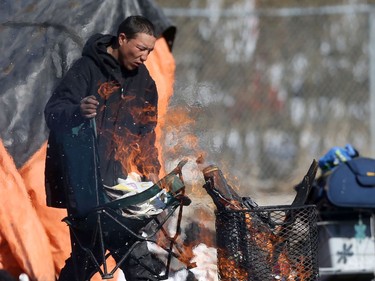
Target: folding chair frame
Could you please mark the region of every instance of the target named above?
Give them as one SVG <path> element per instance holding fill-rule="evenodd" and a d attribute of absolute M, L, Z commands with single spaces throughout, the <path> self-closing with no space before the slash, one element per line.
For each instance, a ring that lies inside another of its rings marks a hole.
<path fill-rule="evenodd" d="M 86 253 L 85 258 L 85 263 L 91 260 L 95 267 L 95 271 L 85 276 L 91 276 L 98 271 L 102 279 L 109 279 L 113 278 L 116 271 L 125 261 L 136 247 L 143 242 L 149 242 L 159 244 L 153 238 L 160 230 L 169 243 L 168 248 L 160 247 L 167 253 L 165 273 L 161 275 L 155 272 L 146 265 L 141 263 L 143 267 L 162 280 L 168 279 L 172 257 L 179 259 L 181 251 L 175 244 L 181 232 L 181 223 L 183 207 L 191 202 L 186 203 L 184 192 L 185 186 L 179 190 L 179 198 L 184 198 L 180 200 L 175 197 L 170 205 L 164 211 L 164 217 L 159 221 L 158 216 L 149 219 L 148 225 L 153 221 L 157 224 L 156 228 L 151 231 L 151 233 L 142 235 L 134 231 L 123 223 L 120 215 L 112 208 L 105 205 L 97 208 L 92 212 L 95 217 L 95 225 L 90 246 L 88 247 L 83 246 L 76 232 L 81 223 L 76 223 L 74 218 L 68 216 L 62 220 L 69 226 L 71 232 L 75 239 L 75 242 L 72 238 L 72 257 L 74 262 L 76 259 L 75 247 L 74 242 Z M 105 242 L 102 225 L 103 218 L 109 219 L 115 223 L 137 240 L 127 251 L 110 271 L 108 268 L 107 260 L 111 253 L 106 253 Z M 164 227 L 165 224 L 178 208 L 179 209 L 176 227 L 174 235 L 170 236 Z M 102 262 L 96 258 L 92 250 L 98 241 L 100 243 L 101 257 Z M 181 168 L 186 162 L 179 165 L 169 176 L 178 174 L 182 182 Z M 75 269 L 76 275 L 78 275 L 78 269 Z M 179 253 L 173 252 L 175 248 Z"/>

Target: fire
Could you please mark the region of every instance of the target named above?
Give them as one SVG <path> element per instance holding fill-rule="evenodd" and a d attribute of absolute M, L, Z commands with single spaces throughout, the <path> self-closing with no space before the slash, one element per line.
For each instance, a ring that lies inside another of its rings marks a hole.
<path fill-rule="evenodd" d="M 300 281 L 304 281 L 313 280 L 311 271 L 308 270 L 306 266 L 309 262 L 305 263 L 308 257 L 302 256 L 295 260 L 291 258 L 290 253 L 282 246 L 286 239 L 276 233 L 282 231 L 281 227 L 277 228 L 273 231 L 266 230 L 261 224 L 257 223 L 255 218 L 246 212 L 244 218 L 246 230 L 240 238 L 240 243 L 249 247 L 249 251 L 254 251 L 256 248 L 256 258 L 245 263 L 246 255 L 243 249 L 239 249 L 236 253 L 228 253 L 228 249 L 218 249 L 218 269 L 222 280 L 239 280 L 244 281 L 257 280 L 261 277 L 266 279 L 272 276 L 277 280 Z"/>
<path fill-rule="evenodd" d="M 152 163 L 148 160 L 151 156 L 153 159 L 157 159 L 157 155 L 152 155 L 158 152 L 153 150 L 151 145 L 152 139 L 152 135 L 148 135 L 146 138 L 132 133 L 127 129 L 124 130 L 126 137 L 117 135 L 115 135 L 113 141 L 117 144 L 117 148 L 116 152 L 115 159 L 121 163 L 123 169 L 130 172 L 134 171 L 139 173 L 143 173 L 147 175 L 151 173 L 157 174 L 157 163 Z M 145 148 L 147 150 L 142 152 L 141 147 Z M 151 164 L 146 165 L 145 163 L 149 163 Z"/>
<path fill-rule="evenodd" d="M 132 102 L 134 98 L 130 97 L 131 98 L 125 97 L 123 99 L 125 102 L 127 109 L 132 117 L 135 123 L 144 125 L 155 126 L 157 123 L 157 116 L 156 107 L 152 105 L 146 101 L 143 101 L 143 104 L 138 104 L 132 103 Z"/>
<path fill-rule="evenodd" d="M 272 269 L 272 275 L 281 280 L 296 281 L 306 281 L 311 280 L 312 275 L 311 271 L 307 270 L 305 266 L 309 264 L 309 262 L 305 263 L 307 256 L 301 256 L 297 259 L 292 259 L 290 255 L 283 245 L 287 242 L 285 237 L 279 234 L 283 232 L 283 227 L 281 226 L 276 227 L 273 231 L 267 231 L 264 227 L 254 226 L 253 223 L 253 217 L 246 213 L 245 218 L 246 225 L 249 235 L 245 239 L 253 239 L 256 245 L 266 253 L 266 260 Z M 281 248 L 277 248 L 281 245 Z M 248 280 L 247 278 L 242 280 Z"/>
<path fill-rule="evenodd" d="M 234 280 L 248 281 L 253 280 L 272 280 L 305 281 L 314 280 L 314 263 L 311 257 L 314 246 L 313 239 L 311 245 L 303 242 L 310 242 L 309 237 L 306 233 L 311 227 L 309 217 L 313 212 L 311 208 L 309 213 L 305 208 L 284 208 L 283 206 L 270 208 L 259 207 L 256 203 L 249 198 L 239 196 L 227 182 L 220 169 L 212 164 L 203 170 L 206 183 L 203 187 L 211 197 L 216 207 L 216 227 L 217 235 L 220 239 L 218 254 L 218 267 L 221 280 L 229 281 Z"/>
<path fill-rule="evenodd" d="M 144 134 L 143 131 L 151 132 L 155 129 L 157 122 L 157 111 L 156 106 L 151 104 L 147 100 L 140 99 L 128 92 L 126 95 L 122 95 L 120 102 L 107 104 L 105 103 L 99 111 L 103 115 L 98 122 L 99 133 L 104 141 L 113 142 L 113 149 L 115 152 L 114 158 L 121 164 L 123 171 L 134 172 L 147 176 L 152 173 L 157 175 L 160 169 L 160 164 L 155 160 L 159 158 L 158 151 L 155 147 L 155 142 L 156 138 L 155 133 L 148 133 Z M 102 83 L 98 92 L 104 99 L 108 99 L 112 93 L 119 89 L 119 85 L 113 82 Z M 118 116 L 113 117 L 113 124 L 123 124 L 117 125 L 110 129 L 101 129 L 101 118 L 107 118 L 104 108 L 110 112 L 121 112 Z M 107 136 L 114 135 L 110 141 Z M 122 118 L 118 120 L 115 118 Z"/>
<path fill-rule="evenodd" d="M 149 158 L 158 159 L 162 167 L 159 176 L 160 178 L 166 175 L 163 158 L 174 159 L 178 160 L 177 157 L 182 155 L 188 158 L 196 157 L 197 154 L 205 154 L 199 151 L 199 142 L 198 137 L 189 131 L 194 123 L 194 122 L 185 110 L 181 108 L 174 108 L 169 110 L 168 115 L 158 116 L 157 109 L 146 101 L 138 103 L 134 96 L 130 95 L 124 95 L 120 105 L 113 105 L 118 107 L 109 110 L 125 110 L 128 115 L 128 119 L 135 123 L 143 125 L 150 128 L 155 127 L 158 122 L 157 130 L 161 125 L 163 129 L 163 138 L 159 137 L 156 129 L 156 138 L 152 134 L 146 137 L 142 137 L 136 133 L 127 128 L 120 128 L 113 140 L 117 147 L 116 154 L 116 160 L 120 161 L 123 168 L 129 172 L 137 172 L 142 174 L 155 173 L 158 167 L 156 163 L 150 163 Z M 198 187 L 196 191 L 202 191 Z M 156 146 L 157 149 L 152 149 Z"/>
<path fill-rule="evenodd" d="M 243 218 L 245 229 L 239 238 L 240 242 L 255 246 L 261 254 L 260 260 L 265 264 L 261 265 L 271 269 L 264 274 L 266 280 L 269 273 L 279 280 L 300 281 L 310 281 L 311 273 L 306 269 L 304 261 L 309 258 L 301 256 L 297 259 L 292 259 L 287 251 L 283 247 L 286 238 L 281 235 L 282 227 L 278 226 L 272 229 L 257 216 L 246 211 L 239 201 L 232 199 L 227 200 L 220 198 L 223 204 L 228 204 L 233 211 L 243 212 Z M 191 131 L 195 121 L 191 117 L 186 109 L 176 107 L 169 109 L 168 114 L 163 115 L 159 120 L 163 127 L 163 141 L 166 145 L 162 146 L 160 142 L 156 141 L 160 153 L 169 158 L 168 155 L 182 155 L 192 158 L 196 158 L 196 165 L 203 166 L 207 155 L 199 146 L 199 138 Z M 115 158 L 120 162 L 124 170 L 139 172 L 144 174 L 157 173 L 157 164 L 146 161 L 151 155 L 155 160 L 159 156 L 151 154 L 159 152 L 151 149 L 155 140 L 155 136 L 148 138 L 142 137 L 128 129 L 123 128 L 113 139 L 117 146 Z M 221 280 L 253 280 L 252 270 L 239 265 L 239 260 L 245 259 L 246 253 L 238 251 L 235 256 L 229 256 L 225 247 L 217 247 L 218 256 L 217 265 Z M 135 122 L 151 126 L 155 126 L 157 122 L 157 116 L 156 108 L 146 103 L 139 105 L 134 102 L 134 97 L 125 94 L 122 98 L 122 107 L 126 108 Z M 214 238 L 209 234 L 201 234 L 194 240 L 186 243 L 178 237 L 175 256 L 190 269 L 196 265 L 190 262 L 194 259 L 194 247 L 200 243 L 215 246 Z M 111 91 L 118 90 L 117 85 L 108 83 L 107 85 L 102 85 L 100 93 L 106 99 L 111 95 Z M 194 216 L 199 217 L 198 221 L 206 222 L 213 219 L 205 212 L 195 212 Z M 168 247 L 168 239 L 164 239 L 159 232 L 158 243 L 161 247 Z M 193 185 L 192 192 L 198 195 L 202 189 Z M 204 230 L 204 225 L 199 226 Z M 258 273 L 258 269 L 253 270 Z"/>
<path fill-rule="evenodd" d="M 277 265 L 274 269 L 275 274 L 278 278 L 282 280 L 295 281 L 302 281 L 315 280 L 313 279 L 312 278 L 312 274 L 308 269 L 307 271 L 304 264 L 305 264 L 306 257 L 301 256 L 298 260 L 293 262 L 288 256 L 287 253 L 281 252 L 283 253 L 280 253 Z"/>
<path fill-rule="evenodd" d="M 218 267 L 221 276 L 221 280 L 242 280 L 240 281 L 250 280 L 247 278 L 249 278 L 248 274 L 246 270 L 238 267 L 235 261 L 225 258 L 225 250 L 219 249 L 218 250 L 218 256 L 221 256 L 218 260 Z M 219 253 L 222 252 L 224 253 Z"/>
<path fill-rule="evenodd" d="M 172 108 L 169 112 L 168 116 L 165 117 L 165 125 L 166 123 L 165 132 L 166 147 L 165 154 L 176 156 L 177 155 L 183 155 L 187 157 L 190 155 L 195 158 L 198 153 L 199 155 L 199 140 L 197 136 L 192 132 L 192 128 L 195 123 L 184 108 Z"/>
<path fill-rule="evenodd" d="M 142 173 L 147 175 L 149 173 L 156 173 L 157 168 L 157 164 L 146 161 L 150 158 L 157 159 L 152 153 L 159 152 L 159 160 L 161 155 L 169 159 L 173 159 L 177 155 L 182 155 L 195 158 L 198 153 L 204 157 L 205 153 L 199 150 L 199 141 L 197 136 L 190 132 L 195 121 L 191 118 L 185 108 L 171 108 L 168 113 L 161 116 L 157 115 L 156 108 L 147 103 L 137 104 L 134 96 L 130 95 L 123 95 L 121 101 L 116 108 L 110 108 L 109 110 L 125 109 L 134 121 L 134 122 L 153 126 L 158 122 L 158 127 L 162 127 L 162 133 L 163 137 L 160 141 L 153 139 L 150 134 L 149 138 L 133 133 L 130 129 L 124 128 L 120 128 L 114 136 L 113 141 L 116 147 L 115 159 L 120 162 L 122 167 L 125 171 Z M 194 249 L 198 244 L 203 243 L 207 245 L 214 245 L 213 236 L 202 234 L 193 241 L 185 242 L 178 236 L 175 246 L 175 257 L 187 266 L 187 268 L 192 268 L 196 265 L 191 261 L 195 258 Z M 163 248 L 169 247 L 169 241 L 163 232 L 168 230 L 163 230 L 157 234 L 158 245 Z M 212 216 L 202 211 L 194 212 L 194 216 L 200 217 L 199 221 L 205 222 L 208 220 L 213 220 Z M 154 140 L 158 150 L 152 150 Z M 159 176 L 163 178 L 163 167 Z M 162 140 L 167 145 L 160 145 Z M 201 192 L 201 187 L 194 189 Z M 199 228 L 204 230 L 204 224 Z M 103 86 L 103 91 L 108 88 Z M 108 93 L 105 97 L 110 97 Z M 163 109 L 166 106 L 162 104 Z M 161 161 L 162 166 L 165 163 Z"/>
<path fill-rule="evenodd" d="M 105 100 L 107 100 L 110 96 L 112 94 L 117 91 L 120 87 L 120 85 L 118 82 L 114 81 L 110 81 L 108 82 L 100 83 L 99 85 L 98 94 Z"/>
<path fill-rule="evenodd" d="M 307 270 L 306 269 L 304 265 L 307 263 L 307 264 L 312 261 L 307 261 L 308 257 L 301 256 L 300 259 L 299 263 L 298 263 L 296 268 L 297 276 L 298 276 L 300 281 L 306 281 L 311 280 L 312 276 L 312 272 L 311 272 Z"/>

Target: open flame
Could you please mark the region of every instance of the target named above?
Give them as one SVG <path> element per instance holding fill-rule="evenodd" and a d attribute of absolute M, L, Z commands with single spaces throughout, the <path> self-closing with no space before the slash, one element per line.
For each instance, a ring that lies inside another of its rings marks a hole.
<path fill-rule="evenodd" d="M 121 163 L 122 169 L 128 173 L 133 172 L 147 176 L 150 174 L 158 174 L 160 169 L 160 165 L 157 160 L 158 158 L 158 151 L 155 147 L 156 136 L 154 130 L 157 123 L 157 107 L 146 100 L 138 98 L 133 93 L 127 93 L 121 95 L 121 101 L 114 103 L 106 103 L 99 109 L 100 117 L 98 123 L 99 132 L 105 140 L 107 134 L 113 138 L 105 141 L 113 142 L 112 148 L 115 152 L 114 159 Z M 101 84 L 98 91 L 105 101 L 109 99 L 112 93 L 118 90 L 120 86 L 114 82 L 107 82 Z M 100 123 L 102 118 L 114 118 L 106 121 L 111 121 L 115 124 L 113 128 L 102 128 Z M 112 115 L 105 114 L 108 110 Z M 117 117 L 114 113 L 118 112 Z"/>
<path fill-rule="evenodd" d="M 305 268 L 304 262 L 309 257 L 301 256 L 296 259 L 291 259 L 288 252 L 283 250 L 278 250 L 277 247 L 285 242 L 284 238 L 278 234 L 282 232 L 282 227 L 278 226 L 271 231 L 265 225 L 259 224 L 259 219 L 246 212 L 243 217 L 246 227 L 245 236 L 239 237 L 243 240 L 251 240 L 262 252 L 262 262 L 267 263 L 270 268 L 271 273 L 275 280 L 304 281 L 312 280 L 312 273 Z M 175 108 L 172 113 L 164 118 L 166 133 L 167 146 L 164 148 L 164 152 L 169 155 L 183 155 L 192 154 L 191 159 L 197 155 L 196 163 L 199 167 L 203 166 L 205 162 L 206 152 L 199 149 L 199 145 L 198 138 L 194 135 L 189 133 L 189 128 L 194 124 L 187 112 Z M 155 167 L 151 162 L 151 166 L 144 166 L 145 160 L 143 157 L 148 157 L 152 151 L 141 151 L 141 147 L 148 148 L 147 142 L 151 142 L 152 140 L 142 139 L 137 135 L 130 131 L 126 131 L 127 138 L 132 145 L 119 142 L 123 137 L 116 139 L 118 147 L 116 156 L 126 170 L 131 171 L 155 172 Z M 221 280 L 261 280 L 253 278 L 251 271 L 238 265 L 236 261 L 227 254 L 225 248 L 217 247 L 216 274 L 219 272 Z M 200 265 L 193 262 L 197 257 L 196 247 L 199 245 L 217 246 L 212 236 L 198 235 L 196 239 L 186 242 L 178 238 L 176 254 L 179 260 L 185 264 L 186 268 L 192 271 L 198 269 Z M 143 110 L 134 110 L 135 118 L 139 118 L 142 122 L 149 123 L 154 122 L 155 115 L 151 113 L 153 109 L 150 107 Z M 243 212 L 244 208 L 239 201 L 231 199 L 225 202 L 230 204 L 232 210 Z M 205 222 L 213 219 L 203 212 L 194 212 L 197 221 Z M 197 194 L 201 194 L 201 185 L 197 184 L 192 187 L 191 192 Z M 167 242 L 160 236 L 158 240 L 158 244 L 163 247 L 167 247 Z M 239 251 L 238 256 L 246 255 Z"/>
<path fill-rule="evenodd" d="M 99 84 L 98 93 L 104 100 L 107 100 L 110 96 L 111 95 L 118 90 L 121 86 L 118 82 L 114 81 L 110 81 L 102 83 Z"/>
<path fill-rule="evenodd" d="M 278 227 L 271 232 L 258 224 L 254 226 L 252 217 L 246 212 L 244 221 L 246 228 L 239 239 L 243 240 L 238 243 L 250 245 L 248 251 L 256 251 L 256 256 L 252 254 L 253 259 L 246 264 L 241 261 L 245 259 L 246 254 L 243 248 L 239 249 L 235 254 L 229 253 L 225 246 L 218 249 L 218 270 L 220 275 L 220 279 L 225 281 L 236 280 L 246 281 L 255 280 L 270 280 L 271 275 L 274 280 L 297 281 L 304 281 L 315 280 L 310 267 L 312 262 L 309 256 L 301 255 L 296 258 L 291 255 L 286 247 L 282 246 L 285 243 L 290 243 L 287 238 L 276 234 L 283 231 L 282 226 Z M 281 245 L 282 250 L 278 249 Z M 234 230 L 234 233 L 239 230 Z"/>
<path fill-rule="evenodd" d="M 154 162 L 150 162 L 149 159 L 157 159 L 157 151 L 153 149 L 151 144 L 153 140 L 154 136 L 148 134 L 146 137 L 142 137 L 136 134 L 133 134 L 130 130 L 126 129 L 124 130 L 125 136 L 125 141 L 123 135 L 119 136 L 115 135 L 113 140 L 117 143 L 117 148 L 116 152 L 115 159 L 121 163 L 123 170 L 131 172 L 136 172 L 142 174 L 147 175 L 151 173 L 157 174 L 158 167 L 158 163 Z"/>
<path fill-rule="evenodd" d="M 160 145 L 160 130 L 156 140 L 157 150 L 152 149 L 155 139 L 155 135 L 144 138 L 128 129 L 122 128 L 113 140 L 117 146 L 115 158 L 120 162 L 124 170 L 143 174 L 156 173 L 160 167 L 155 163 L 147 161 L 151 157 L 156 160 L 158 151 L 165 155 L 190 157 L 196 159 L 196 164 L 201 168 L 204 164 L 208 153 L 199 147 L 199 138 L 191 131 L 195 121 L 189 116 L 188 110 L 176 107 L 170 109 L 166 115 L 160 116 L 158 128 L 163 127 L 165 145 Z M 240 239 L 253 241 L 263 252 L 262 257 L 264 262 L 269 264 L 275 280 L 306 281 L 311 280 L 311 273 L 303 266 L 310 257 L 302 256 L 292 259 L 287 251 L 277 251 L 277 247 L 286 241 L 283 237 L 277 234 L 282 231 L 280 225 L 271 231 L 248 213 L 245 213 L 243 219 L 246 227 L 245 236 L 241 236 Z M 225 248 L 217 248 L 217 257 L 216 264 L 221 280 L 255 280 L 248 269 L 238 266 L 236 261 L 227 254 Z M 197 257 L 197 249 L 199 245 L 215 246 L 214 238 L 210 235 L 201 234 L 187 243 L 179 239 L 177 247 L 177 254 L 180 261 L 185 264 L 187 268 L 193 270 L 200 266 L 193 262 Z M 156 108 L 145 102 L 141 104 L 135 104 L 132 96 L 123 95 L 122 100 L 122 107 L 126 108 L 134 121 L 147 126 L 155 126 L 157 119 Z M 118 90 L 118 84 L 109 84 L 101 87 L 103 96 L 106 100 L 114 90 Z M 196 221 L 206 222 L 213 219 L 204 212 L 194 212 Z M 245 210 L 239 201 L 231 199 L 227 201 L 233 210 L 240 211 Z M 192 186 L 191 192 L 200 195 L 202 190 L 201 185 L 197 184 Z M 159 238 L 160 246 L 167 246 L 167 241 Z M 246 254 L 239 251 L 237 259 Z M 163 109 L 168 105 L 162 105 Z"/>
<path fill-rule="evenodd" d="M 237 263 L 233 260 L 224 257 L 226 256 L 225 250 L 219 249 L 218 250 L 218 255 L 220 256 L 218 260 L 218 267 L 220 274 L 221 280 L 249 280 L 249 277 L 247 272 L 245 269 L 238 267 Z"/>
<path fill-rule="evenodd" d="M 310 222 L 310 216 L 314 216 L 312 209 L 294 206 L 285 206 L 265 208 L 259 206 L 249 198 L 239 196 L 226 181 L 220 170 L 212 165 L 205 168 L 203 172 L 206 182 L 204 188 L 211 197 L 216 207 L 216 229 L 218 240 L 218 267 L 221 280 L 229 281 L 234 280 L 248 281 L 253 280 L 274 280 L 303 281 L 315 280 L 317 267 L 314 261 L 314 256 L 316 248 L 316 237 L 313 233 L 314 226 Z"/>

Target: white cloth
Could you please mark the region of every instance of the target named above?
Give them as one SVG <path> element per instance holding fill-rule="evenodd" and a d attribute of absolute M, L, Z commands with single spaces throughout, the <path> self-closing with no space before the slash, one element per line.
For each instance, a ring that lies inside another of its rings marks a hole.
<path fill-rule="evenodd" d="M 138 219 L 147 218 L 160 214 L 165 208 L 168 201 L 170 197 L 164 189 L 163 189 L 153 197 L 139 204 L 129 206 L 126 208 L 122 209 L 122 216 Z M 154 185 L 152 181 L 142 182 L 140 177 L 137 173 L 131 172 L 126 179 L 118 178 L 118 184 L 114 186 L 105 186 L 107 194 L 111 199 L 115 200 L 128 197 L 137 194 L 146 190 L 150 188 Z"/>

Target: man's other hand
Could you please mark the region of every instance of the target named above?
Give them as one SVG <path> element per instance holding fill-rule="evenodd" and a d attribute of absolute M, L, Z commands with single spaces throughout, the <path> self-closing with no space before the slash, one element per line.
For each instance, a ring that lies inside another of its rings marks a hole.
<path fill-rule="evenodd" d="M 88 96 L 82 99 L 80 105 L 80 109 L 81 115 L 85 118 L 90 119 L 96 116 L 97 112 L 97 108 L 99 104 L 95 96 L 91 95 L 92 96 Z"/>

